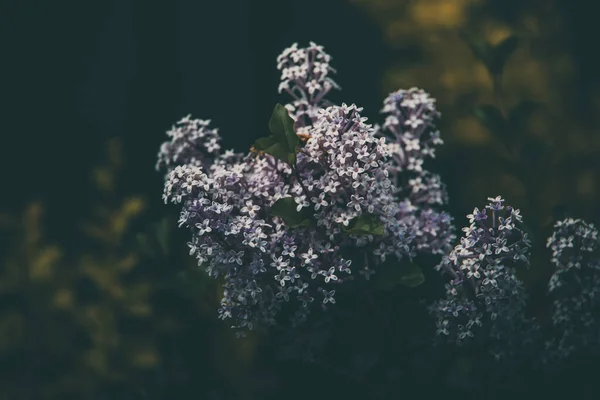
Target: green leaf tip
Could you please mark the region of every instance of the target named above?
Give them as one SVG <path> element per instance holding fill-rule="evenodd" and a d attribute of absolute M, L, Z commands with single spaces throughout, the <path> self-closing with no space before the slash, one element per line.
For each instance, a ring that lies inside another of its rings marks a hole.
<path fill-rule="evenodd" d="M 283 219 L 284 223 L 290 228 L 307 227 L 313 226 L 313 222 L 311 218 L 310 213 L 306 210 L 297 211 L 297 204 L 292 197 L 286 197 L 277 200 L 271 207 L 271 215 Z"/>
<path fill-rule="evenodd" d="M 384 234 L 384 224 L 378 216 L 373 214 L 365 213 L 351 220 L 348 226 L 344 228 L 344 232 L 351 234 L 367 234 L 378 235 L 380 236 Z"/>
<path fill-rule="evenodd" d="M 271 116 L 269 123 L 270 136 L 261 138 L 256 141 L 253 146 L 255 150 L 263 152 L 283 161 L 292 166 L 296 163 L 296 155 L 299 145 L 299 139 L 294 129 L 294 121 L 290 116 L 288 110 L 282 105 L 278 103 L 275 107 Z"/>

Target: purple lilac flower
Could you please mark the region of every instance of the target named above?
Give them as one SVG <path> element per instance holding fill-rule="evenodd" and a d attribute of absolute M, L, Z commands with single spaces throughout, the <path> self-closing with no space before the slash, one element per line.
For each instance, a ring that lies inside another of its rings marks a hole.
<path fill-rule="evenodd" d="M 413 182 L 400 188 L 389 176 L 396 173 L 388 139 L 359 115 L 362 109 L 354 105 L 332 106 L 324 97 L 336 85 L 328 75 L 334 71 L 328 64 L 331 57 L 312 42 L 308 48 L 300 49 L 295 44 L 278 58 L 278 68 L 283 71 L 280 90 L 292 95 L 294 101 L 286 106 L 295 120 L 296 131 L 305 143 L 299 150 L 293 168 L 267 154 L 239 154 L 229 151 L 220 154 L 214 143 L 216 132 L 206 133 L 207 121 L 191 123 L 188 117 L 179 129 L 170 131 L 173 141 L 162 146 L 158 166 L 167 170 L 163 200 L 182 205 L 179 225 L 191 230 L 190 251 L 209 275 L 224 280 L 224 293 L 219 312 L 221 319 L 233 319 L 235 328 L 250 329 L 260 325 L 272 325 L 283 308 L 295 308 L 294 324 L 302 323 L 314 307 L 326 308 L 335 303 L 335 286 L 351 278 L 353 261 L 342 256 L 343 249 L 360 248 L 365 255 L 358 272 L 367 279 L 376 271 L 379 264 L 389 258 L 411 257 L 420 253 L 442 254 L 448 252 L 454 235 L 450 217 L 428 206 L 444 203 L 445 191 L 438 177 L 421 169 Z M 280 218 L 271 216 L 271 207 L 281 198 L 294 198 L 297 211 L 308 214 L 316 223 L 310 227 L 288 228 Z M 366 214 L 383 224 L 383 235 L 349 234 L 345 231 L 355 219 Z M 201 158 L 204 153 L 212 153 L 213 159 Z"/>
<path fill-rule="evenodd" d="M 549 282 L 549 293 L 553 297 L 554 311 L 552 318 L 553 324 L 558 337 L 547 343 L 548 357 L 556 359 L 563 359 L 578 351 L 598 351 L 600 344 L 600 325 L 597 320 L 600 313 L 600 239 L 597 228 L 593 225 L 579 219 L 569 218 L 556 222 L 552 236 L 548 238 L 547 246 L 552 252 L 551 262 L 557 268 Z"/>
<path fill-rule="evenodd" d="M 389 95 L 384 102 L 384 106 L 381 111 L 386 117 L 381 130 L 386 137 L 390 138 L 395 169 L 396 173 L 405 170 L 421 172 L 423 162 L 426 157 L 435 157 L 435 146 L 443 144 L 440 133 L 435 124 L 440 115 L 435 106 L 435 100 L 427 93 L 421 89 L 413 88 L 407 90 L 399 90 Z"/>
<path fill-rule="evenodd" d="M 295 122 L 297 133 L 301 135 L 306 133 L 306 127 L 313 124 L 318 117 L 318 110 L 333 105 L 324 97 L 333 89 L 341 89 L 329 75 L 336 72 L 329 64 L 332 57 L 324 51 L 323 47 L 311 42 L 307 48 L 299 48 L 297 43 L 286 49 L 277 57 L 277 67 L 281 72 L 281 82 L 279 86 L 279 93 L 285 92 L 293 98 L 292 102 L 286 106 Z"/>
<path fill-rule="evenodd" d="M 310 131 L 310 138 L 298 154 L 297 175 L 293 175 L 290 167 L 268 155 L 250 154 L 243 158 L 231 156 L 227 159 L 220 157 L 207 169 L 192 164 L 177 166 L 168 173 L 163 199 L 183 205 L 179 224 L 191 230 L 190 251 L 211 276 L 223 278 L 225 291 L 220 310 L 221 319 L 234 318 L 237 328 L 252 328 L 260 324 L 272 324 L 285 303 L 297 302 L 299 318 L 303 319 L 314 301 L 324 307 L 335 303 L 335 290 L 329 287 L 344 282 L 351 273 L 351 262 L 341 256 L 340 249 L 350 247 L 381 248 L 384 243 L 387 253 L 400 257 L 408 254 L 411 238 L 403 234 L 405 229 L 390 212 L 394 206 L 394 188 L 387 178 L 387 149 L 383 140 L 374 137 L 374 132 L 358 113 L 359 107 L 342 105 L 320 110 L 319 117 Z M 288 229 L 280 219 L 270 215 L 270 207 L 281 197 L 294 197 L 300 210 L 307 209 L 317 222 L 316 228 Z M 349 221 L 365 213 L 377 216 L 384 222 L 386 233 L 381 238 L 373 235 L 346 234 L 342 231 Z M 367 156 L 358 153 L 364 146 L 369 150 Z M 340 182 L 334 187 L 330 182 Z"/>
<path fill-rule="evenodd" d="M 463 229 L 465 236 L 461 238 L 460 243 L 436 267 L 452 279 L 446 286 L 446 297 L 433 304 L 430 310 L 436 319 L 437 334 L 457 344 L 461 345 L 476 336 L 477 330 L 485 330 L 487 336 L 499 345 L 495 351 L 500 355 L 523 344 L 524 339 L 522 335 L 525 329 L 530 333 L 536 330 L 536 326 L 524 316 L 524 310 L 526 297 L 523 286 L 516 275 L 516 268 L 529 264 L 529 249 L 531 245 L 521 226 L 521 218 L 519 211 L 505 204 L 501 197 L 487 199 L 491 202 L 481 211 L 476 208 L 468 217 L 471 225 Z"/>
<path fill-rule="evenodd" d="M 363 247 L 369 244 L 385 255 L 395 254 L 399 259 L 408 253 L 408 246 L 411 240 L 405 233 L 407 229 L 406 225 L 396 217 L 395 189 L 388 177 L 389 160 L 386 142 L 380 138 L 376 138 L 374 130 L 359 113 L 362 109 L 354 105 L 348 106 L 343 103 L 341 107 L 333 106 L 319 110 L 318 118 L 308 131 L 308 141 L 299 153 L 297 166 L 302 185 L 296 185 L 293 192 L 299 207 L 308 207 L 313 212 L 318 225 L 332 242 L 341 241 L 343 229 L 348 226 L 351 220 L 365 213 L 378 216 L 385 225 L 385 234 L 380 237 L 369 235 L 351 235 L 353 246 Z"/>
<path fill-rule="evenodd" d="M 440 115 L 435 106 L 435 100 L 424 91 L 417 88 L 406 90 L 399 90 L 390 94 L 384 101 L 382 112 L 386 117 L 384 125 L 376 127 L 379 136 L 386 138 L 392 161 L 389 170 L 392 181 L 397 187 L 397 197 L 402 199 L 402 205 L 398 212 L 398 218 L 403 219 L 412 230 L 411 235 L 415 237 L 416 247 L 420 253 L 447 254 L 452 247 L 451 243 L 455 240 L 454 229 L 450 215 L 432 207 L 445 205 L 448 200 L 446 188 L 439 176 L 426 170 L 423 165 L 426 158 L 435 156 L 435 146 L 443 144 L 440 133 L 434 124 Z"/>
<path fill-rule="evenodd" d="M 176 166 L 185 164 L 199 166 L 207 166 L 212 162 L 212 158 L 218 155 L 221 148 L 221 138 L 217 129 L 209 129 L 210 120 L 205 120 L 193 119 L 188 115 L 171 128 L 166 134 L 170 137 L 170 141 L 165 142 L 161 145 L 156 166 L 156 170 L 165 169 L 170 170 Z"/>
<path fill-rule="evenodd" d="M 273 324 L 277 314 L 285 303 L 296 301 L 300 306 L 299 314 L 306 313 L 314 300 L 322 301 L 325 297 L 320 295 L 322 286 L 343 282 L 350 272 L 336 272 L 337 268 L 347 267 L 348 262 L 339 255 L 339 247 L 324 243 L 323 236 L 311 235 L 307 229 L 290 230 L 277 218 L 269 217 L 269 210 L 272 204 L 283 195 L 290 193 L 290 188 L 285 185 L 286 167 L 282 164 L 276 164 L 271 157 L 256 157 L 251 155 L 238 162 L 212 165 L 205 173 L 200 166 L 178 166 L 168 174 L 165 186 L 164 200 L 183 204 L 179 223 L 192 231 L 192 238 L 188 244 L 190 251 L 211 277 L 224 279 L 224 294 L 219 311 L 221 319 L 233 318 L 235 327 L 252 329 L 257 325 Z M 327 293 L 327 303 L 331 302 L 331 288 Z"/>

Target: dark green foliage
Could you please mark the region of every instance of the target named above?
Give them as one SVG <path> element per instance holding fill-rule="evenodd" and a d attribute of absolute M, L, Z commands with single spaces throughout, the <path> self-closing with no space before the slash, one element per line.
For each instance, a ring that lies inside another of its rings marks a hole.
<path fill-rule="evenodd" d="M 361 234 L 384 235 L 384 225 L 378 216 L 371 214 L 365 213 L 351 220 L 348 227 L 344 228 L 344 231 L 349 234 Z"/>
<path fill-rule="evenodd" d="M 508 60 L 518 47 L 518 38 L 515 36 L 509 36 L 501 42 L 495 45 L 492 45 L 480 37 L 464 31 L 458 33 L 464 41 L 468 44 L 474 54 L 480 61 L 484 63 L 486 67 L 492 76 L 497 76 L 501 75 Z"/>
<path fill-rule="evenodd" d="M 491 48 L 490 60 L 488 66 L 490 72 L 494 75 L 498 75 L 502 73 L 505 65 L 508 60 L 513 53 L 517 50 L 518 46 L 518 38 L 514 36 L 509 36 L 501 42 Z"/>
<path fill-rule="evenodd" d="M 258 139 L 254 144 L 254 150 L 261 151 L 285 162 L 291 166 L 295 165 L 297 148 L 299 144 L 299 139 L 294 130 L 294 122 L 284 105 L 278 104 L 275 107 L 269 122 L 269 129 L 272 135 Z"/>
<path fill-rule="evenodd" d="M 525 100 L 518 103 L 508 111 L 508 115 L 504 115 L 501 109 L 491 104 L 485 104 L 478 106 L 473 109 L 474 116 L 492 133 L 502 140 L 511 139 L 517 139 L 520 134 L 525 134 L 527 130 L 527 125 L 531 120 L 535 113 L 544 110 L 545 106 L 541 103 L 530 100 Z"/>
<path fill-rule="evenodd" d="M 273 216 L 282 218 L 285 224 L 291 228 L 304 227 L 309 227 L 314 225 L 309 212 L 305 208 L 297 212 L 297 205 L 293 198 L 289 197 L 278 199 L 271 207 L 271 215 Z"/>

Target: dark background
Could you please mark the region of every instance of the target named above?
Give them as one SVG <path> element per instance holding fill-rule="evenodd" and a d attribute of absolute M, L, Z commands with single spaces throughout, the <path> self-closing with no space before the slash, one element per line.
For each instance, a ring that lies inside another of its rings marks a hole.
<path fill-rule="evenodd" d="M 86 207 L 84 184 L 88 173 L 87 167 L 102 157 L 102 146 L 109 137 L 122 137 L 128 161 L 128 182 L 133 192 L 152 193 L 161 178 L 147 171 L 154 163 L 156 149 L 163 139 L 165 130 L 185 114 L 211 119 L 221 130 L 226 148 L 245 149 L 261 134 L 274 103 L 286 100 L 276 92 L 279 77 L 274 57 L 293 42 L 305 43 L 311 40 L 323 45 L 334 58 L 343 92 L 333 99 L 364 106 L 367 117 L 375 117 L 383 96 L 389 90 L 382 85 L 381 73 L 394 62 L 408 64 L 420 54 L 411 48 L 396 48 L 384 42 L 381 27 L 360 7 L 343 0 L 271 1 L 130 1 L 80 2 L 6 1 L 2 2 L 3 55 L 2 73 L 4 154 L 1 159 L 4 187 L 8 195 L 2 196 L 2 208 L 15 211 L 31 199 L 43 199 L 67 217 L 76 215 Z M 562 20 L 566 55 L 571 58 L 575 73 L 568 102 L 581 122 L 593 123 L 594 107 L 590 98 L 597 90 L 599 60 L 593 49 L 598 32 L 591 3 L 582 1 L 551 1 Z M 521 2 L 487 1 L 488 13 L 507 20 L 513 19 L 524 9 L 548 8 L 550 2 L 534 1 Z"/>
<path fill-rule="evenodd" d="M 411 20 L 408 8 L 419 1 L 382 1 L 316 0 L 294 1 L 193 1 L 5 1 L 0 1 L 2 139 L 0 212 L 9 227 L 3 232 L 2 283 L 48 258 L 47 248 L 59 249 L 65 261 L 52 261 L 55 274 L 42 283 L 25 278 L 12 286 L 0 284 L 2 311 L 0 337 L 14 337 L 0 347 L 5 399 L 257 398 L 316 397 L 316 388 L 328 386 L 321 397 L 371 393 L 351 390 L 376 385 L 377 379 L 352 386 L 323 366 L 268 365 L 269 353 L 257 344 L 244 345 L 234 340 L 216 318 L 215 287 L 205 283 L 208 300 L 191 299 L 160 285 L 187 262 L 184 239 L 173 239 L 173 255 L 155 267 L 141 261 L 132 275 L 118 275 L 119 287 L 130 293 L 136 283 L 149 281 L 154 290 L 142 300 L 151 304 L 152 316 L 144 318 L 122 317 L 125 300 L 113 300 L 101 278 L 82 278 L 89 263 L 108 271 L 130 252 L 137 253 L 129 239 L 166 215 L 174 221 L 176 211 L 161 204 L 162 176 L 154 170 L 156 154 L 168 128 L 186 114 L 212 120 L 223 136 L 224 147 L 244 152 L 256 138 L 264 135 L 274 103 L 288 101 L 277 93 L 279 78 L 275 59 L 282 50 L 297 41 L 301 46 L 313 41 L 323 46 L 332 57 L 342 91 L 332 95 L 333 102 L 355 103 L 365 108 L 364 115 L 376 121 L 383 96 L 398 87 L 390 85 L 390 71 L 410 69 L 417 72 L 402 74 L 403 87 L 420 86 L 433 93 L 444 116 L 441 126 L 447 143 L 430 169 L 442 174 L 451 195 L 450 211 L 461 225 L 464 213 L 484 204 L 486 197 L 515 190 L 514 199 L 525 215 L 539 213 L 539 220 L 546 224 L 558 206 L 569 214 L 599 222 L 598 123 L 600 59 L 597 54 L 598 25 L 593 1 L 487 1 L 469 10 L 467 26 L 483 29 L 494 22 L 517 28 L 532 14 L 540 23 L 519 60 L 535 59 L 544 71 L 553 69 L 559 58 L 571 64 L 569 75 L 552 75 L 544 84 L 554 90 L 551 97 L 535 99 L 550 104 L 552 126 L 538 136 L 551 137 L 573 151 L 556 158 L 555 170 L 547 169 L 548 192 L 540 191 L 540 210 L 529 209 L 513 183 L 502 181 L 503 171 L 489 159 L 499 149 L 490 141 L 478 146 L 459 138 L 469 136 L 451 123 L 482 98 L 476 90 L 463 87 L 465 103 L 451 101 L 440 85 L 442 74 L 454 67 L 437 59 L 425 42 L 434 29 L 424 25 L 405 41 L 392 41 L 386 28 L 394 18 Z M 142 199 L 144 210 L 129 234 L 99 244 L 79 229 L 97 203 L 115 205 L 132 196 Z M 106 143 L 115 139 L 122 145 L 123 161 L 116 178 L 120 183 L 106 200 L 95 188 L 90 172 L 106 160 Z M 148 341 L 160 361 L 145 367 L 128 363 L 129 349 Z M 70 286 L 77 306 L 55 312 L 45 310 L 53 293 Z M 118 344 L 101 346 L 95 334 L 102 329 L 85 319 L 92 309 L 102 314 L 100 326 L 120 334 Z M 88 349 L 105 349 L 108 368 L 78 367 Z M 43 206 L 43 238 L 37 236 L 36 204 Z M 292 372 L 308 382 L 304 386 L 279 369 L 292 367 Z M 511 77 L 530 74 L 524 65 L 515 64 Z M 580 181 L 593 188 L 583 196 L 577 196 Z M 440 5 L 429 12 L 442 19 L 447 10 Z M 457 59 L 470 54 L 454 42 Z M 547 278 L 547 265 L 532 280 Z M 510 94 L 518 97 L 522 89 L 513 86 Z M 120 371 L 117 378 L 104 371 Z"/>
<path fill-rule="evenodd" d="M 275 57 L 293 42 L 307 43 L 310 39 L 337 51 L 336 62 L 345 66 L 337 79 L 346 82 L 345 102 L 370 102 L 378 108 L 380 100 L 379 78 L 386 55 L 379 30 L 360 10 L 343 1 L 312 2 L 265 1 L 178 1 L 34 2 L 30 1 L 6 3 L 5 30 L 3 94 L 7 102 L 4 108 L 5 153 L 2 159 L 3 180 L 12 195 L 2 197 L 2 207 L 17 211 L 26 200 L 42 199 L 68 218 L 75 216 L 86 208 L 86 192 L 83 186 L 93 162 L 101 160 L 104 142 L 110 137 L 122 137 L 128 161 L 130 191 L 156 194 L 162 177 L 151 172 L 159 144 L 164 140 L 164 131 L 186 114 L 211 121 L 221 129 L 225 147 L 242 151 L 264 132 L 273 104 L 285 100 L 276 93 L 279 79 Z"/>

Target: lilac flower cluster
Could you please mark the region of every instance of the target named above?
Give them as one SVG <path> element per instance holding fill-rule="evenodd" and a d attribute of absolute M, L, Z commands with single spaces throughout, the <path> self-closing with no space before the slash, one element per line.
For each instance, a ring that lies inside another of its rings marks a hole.
<path fill-rule="evenodd" d="M 399 212 L 406 225 L 411 227 L 417 249 L 422 252 L 437 254 L 447 254 L 451 249 L 451 244 L 455 239 L 451 218 L 447 213 L 432 209 L 434 205 L 445 205 L 448 200 L 446 189 L 439 175 L 434 174 L 423 168 L 424 160 L 429 157 L 435 158 L 435 147 L 444 143 L 435 124 L 440 115 L 435 106 L 435 100 L 422 90 L 417 88 L 406 90 L 399 90 L 390 94 L 384 101 L 384 106 L 381 112 L 386 116 L 383 126 L 376 128 L 380 136 L 386 138 L 392 159 L 390 173 L 393 182 L 398 188 L 397 197 L 403 199 Z"/>
<path fill-rule="evenodd" d="M 434 146 L 444 144 L 434 122 L 440 115 L 435 106 L 435 100 L 422 90 L 413 88 L 409 90 L 400 90 L 389 95 L 384 101 L 383 113 L 387 115 L 385 124 L 381 127 L 377 125 L 373 127 L 375 136 L 380 139 L 381 147 L 385 142 L 390 159 L 386 164 L 387 174 L 384 183 L 390 174 L 395 200 L 387 210 L 389 217 L 395 220 L 395 226 L 404 226 L 408 231 L 406 235 L 413 238 L 412 245 L 415 251 L 410 254 L 447 254 L 451 248 L 451 244 L 455 239 L 451 216 L 432 207 L 447 204 L 447 192 L 439 176 L 431 173 L 423 168 L 424 158 L 435 156 Z M 328 65 L 331 58 L 321 47 L 311 42 L 308 48 L 303 49 L 294 44 L 278 57 L 278 68 L 282 70 L 282 83 L 279 91 L 286 90 L 295 100 L 286 106 L 295 120 L 298 133 L 301 137 L 310 138 L 315 132 L 313 126 L 319 116 L 319 110 L 329 103 L 324 96 L 333 88 L 340 88 L 328 75 L 336 71 Z M 388 254 L 398 251 L 382 240 L 374 255 L 384 262 Z M 358 152 L 366 155 L 368 147 L 361 143 Z M 332 185 L 336 185 L 337 174 L 332 174 Z M 336 157 L 348 157 L 352 153 L 346 152 Z M 322 150 L 335 150 L 326 145 Z M 374 272 L 368 269 L 366 276 Z M 316 87 L 307 83 L 314 82 Z"/>
<path fill-rule="evenodd" d="M 375 137 L 375 131 L 358 113 L 363 109 L 343 104 L 341 107 L 333 106 L 319 110 L 318 118 L 308 131 L 308 141 L 298 154 L 297 166 L 301 185 L 296 186 L 295 199 L 299 208 L 308 206 L 329 240 L 337 242 L 341 239 L 344 228 L 349 226 L 350 222 L 364 213 L 375 215 L 384 223 L 384 235 L 375 237 L 374 235 L 350 235 L 353 246 L 363 247 L 371 242 L 371 247 L 375 247 L 374 254 L 385 260 L 386 256 L 394 254 L 398 259 L 409 253 L 409 245 L 412 238 L 405 234 L 407 228 L 403 221 L 396 218 L 398 207 L 395 200 L 395 189 L 388 177 L 389 173 L 388 147 L 384 139 Z M 369 268 L 369 264 L 364 264 L 362 272 L 367 277 L 373 272 Z"/>
<path fill-rule="evenodd" d="M 349 271 L 350 262 L 339 255 L 339 248 L 310 235 L 306 229 L 291 230 L 286 228 L 281 220 L 269 216 L 270 207 L 278 199 L 289 193 L 289 187 L 282 180 L 287 168 L 266 157 L 257 157 L 250 155 L 238 161 L 230 163 L 215 163 L 206 174 L 200 167 L 180 166 L 169 173 L 165 187 L 164 199 L 184 203 L 179 223 L 192 231 L 192 239 L 187 245 L 211 277 L 224 279 L 224 293 L 219 312 L 221 319 L 232 318 L 236 321 L 235 327 L 252 329 L 257 324 L 274 324 L 276 315 L 284 302 L 296 299 L 302 304 L 299 317 L 304 317 L 309 305 L 316 299 L 315 291 L 319 294 L 323 305 L 334 302 L 335 290 L 327 290 L 320 285 L 344 280 Z M 316 290 L 309 290 L 309 283 L 320 281 Z"/>
<path fill-rule="evenodd" d="M 179 165 L 187 164 L 197 166 L 207 166 L 212 162 L 212 158 L 218 154 L 221 147 L 220 143 L 221 139 L 217 128 L 209 129 L 210 120 L 191 119 L 189 115 L 182 119 L 174 126 L 167 133 L 171 140 L 163 143 L 158 154 L 158 160 L 156 166 L 156 170 L 165 169 L 170 170 Z"/>
<path fill-rule="evenodd" d="M 523 338 L 517 338 L 515 333 L 521 331 L 529 323 L 524 315 L 525 297 L 524 289 L 516 274 L 516 268 L 520 265 L 528 265 L 530 241 L 521 226 L 522 218 L 518 210 L 504 204 L 504 200 L 500 196 L 487 199 L 491 202 L 481 210 L 475 208 L 472 214 L 467 215 L 471 226 L 463 228 L 465 235 L 457 246 L 442 261 L 436 268 L 446 273 L 453 279 L 446 286 L 446 297 L 434 303 L 430 310 L 436 318 L 437 334 L 460 345 L 473 338 L 476 330 L 480 328 L 485 329 L 489 338 L 498 343 L 506 350 L 521 342 Z"/>
<path fill-rule="evenodd" d="M 358 114 L 359 108 L 343 105 L 320 110 L 318 119 L 310 131 L 310 138 L 298 154 L 297 175 L 293 175 L 291 168 L 267 155 L 251 155 L 225 163 L 220 156 L 207 170 L 195 165 L 177 166 L 168 174 L 163 197 L 165 201 L 184 203 L 179 224 L 192 230 L 193 238 L 189 245 L 192 252 L 213 278 L 223 277 L 225 292 L 221 305 L 220 314 L 222 318 L 234 317 L 240 324 L 235 327 L 252 327 L 258 323 L 273 323 L 283 303 L 295 297 L 301 305 L 297 315 L 301 320 L 306 316 L 311 302 L 319 295 L 323 304 L 334 303 L 335 289 L 325 288 L 329 284 L 343 282 L 350 273 L 351 261 L 340 256 L 340 249 L 348 246 L 373 248 L 381 256 L 392 254 L 399 258 L 409 253 L 410 238 L 404 234 L 406 228 L 392 217 L 394 185 L 387 179 L 386 142 L 374 137 L 374 132 Z M 271 217 L 270 206 L 283 197 L 294 197 L 299 212 L 306 208 L 317 222 L 314 228 L 288 229 L 279 218 Z M 347 235 L 342 230 L 364 212 L 378 216 L 385 224 L 385 234 L 381 236 L 354 234 Z M 370 274 L 369 267 L 366 263 L 362 272 Z"/>
<path fill-rule="evenodd" d="M 219 151 L 217 131 L 207 131 L 207 123 L 185 121 L 183 129 L 170 131 L 171 141 L 162 145 L 158 166 L 167 169 L 163 200 L 182 205 L 179 224 L 191 231 L 190 251 L 211 277 L 223 279 L 224 292 L 219 311 L 221 319 L 232 319 L 239 330 L 275 324 L 277 315 L 284 309 L 294 311 L 294 323 L 302 323 L 316 304 L 324 308 L 335 303 L 335 286 L 351 278 L 353 260 L 365 278 L 376 272 L 377 266 L 388 259 L 400 259 L 423 253 L 441 254 L 447 252 L 454 237 L 450 216 L 434 211 L 429 205 L 443 203 L 445 192 L 438 178 L 420 169 L 408 188 L 398 186 L 399 159 L 389 157 L 398 148 L 394 141 L 402 139 L 387 137 L 360 116 L 362 109 L 354 105 L 331 105 L 323 98 L 336 85 L 327 74 L 334 71 L 328 64 L 330 56 L 312 42 L 308 48 L 301 49 L 295 44 L 278 57 L 278 68 L 283 71 L 280 91 L 287 91 L 294 101 L 286 106 L 295 122 L 295 130 L 302 142 L 295 155 L 295 162 L 289 165 L 268 154 L 255 151 L 245 155 Z M 281 199 L 293 199 L 295 212 L 306 217 L 306 224 L 292 227 L 271 211 Z M 376 232 L 353 230 L 354 223 L 363 217 L 382 228 Z M 429 149 L 431 144 L 410 142 L 412 156 L 422 158 L 432 151 L 419 156 L 415 149 Z M 360 260 L 347 259 L 347 249 L 360 249 Z M 214 156 L 209 162 L 198 154 L 207 152 Z M 398 146 L 406 153 L 407 141 Z M 416 135 L 407 129 L 402 135 Z"/>
<path fill-rule="evenodd" d="M 386 116 L 384 124 L 381 128 L 385 135 L 391 139 L 391 146 L 392 156 L 395 161 L 395 175 L 404 170 L 414 171 L 418 173 L 423 171 L 422 167 L 425 157 L 435 157 L 435 146 L 443 144 L 440 133 L 435 124 L 440 115 L 435 106 L 435 100 L 421 89 L 413 88 L 407 90 L 399 90 L 390 94 L 384 101 L 384 106 L 381 112 Z"/>
<path fill-rule="evenodd" d="M 552 318 L 553 324 L 558 336 L 547 343 L 548 349 L 554 358 L 561 359 L 568 357 L 575 352 L 583 350 L 590 351 L 598 351 L 600 344 L 600 325 L 599 321 L 600 311 L 600 240 L 596 226 L 579 219 L 569 218 L 556 222 L 552 236 L 548 238 L 547 247 L 552 250 L 551 262 L 557 268 L 549 282 L 549 293 L 553 297 L 554 311 Z"/>
<path fill-rule="evenodd" d="M 341 89 L 329 75 L 336 72 L 329 64 L 332 57 L 324 51 L 323 47 L 311 42 L 307 48 L 299 48 L 297 43 L 286 49 L 277 57 L 277 67 L 281 72 L 281 82 L 279 86 L 279 93 L 285 92 L 293 98 L 292 102 L 286 106 L 295 122 L 297 133 L 301 135 L 306 133 L 306 127 L 313 124 L 318 116 L 318 110 L 333 105 L 324 97 L 333 89 Z"/>

